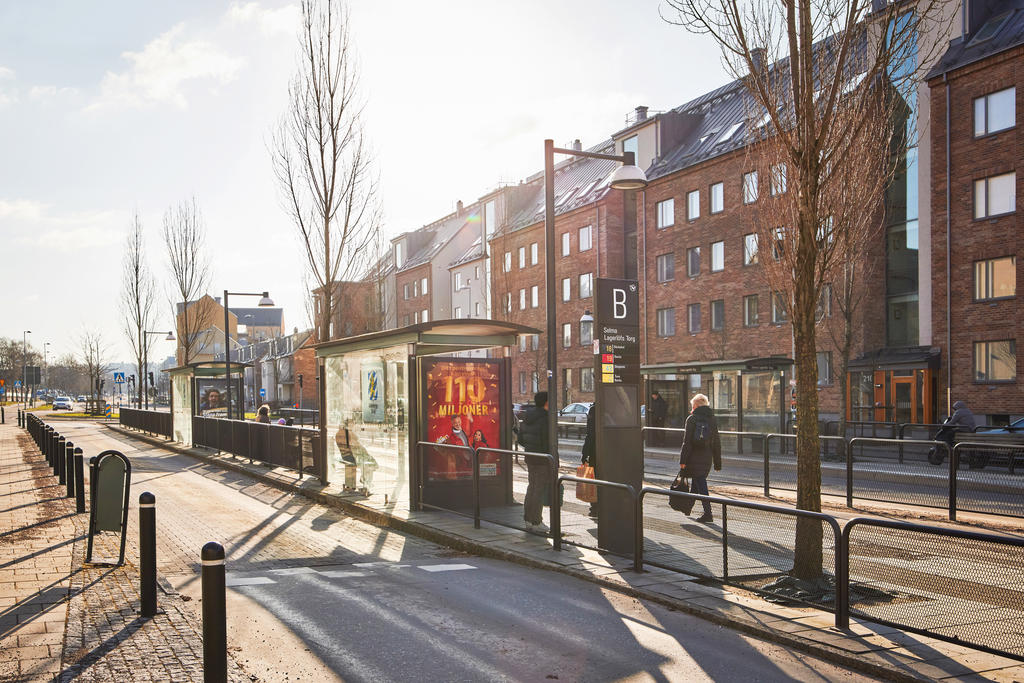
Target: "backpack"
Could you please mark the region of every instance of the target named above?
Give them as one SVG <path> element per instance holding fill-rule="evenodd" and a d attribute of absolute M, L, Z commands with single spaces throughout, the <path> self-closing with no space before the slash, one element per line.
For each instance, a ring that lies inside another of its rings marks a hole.
<path fill-rule="evenodd" d="M 710 441 L 710 426 L 708 422 L 704 420 L 699 420 L 694 422 L 693 439 L 694 445 L 704 446 Z"/>

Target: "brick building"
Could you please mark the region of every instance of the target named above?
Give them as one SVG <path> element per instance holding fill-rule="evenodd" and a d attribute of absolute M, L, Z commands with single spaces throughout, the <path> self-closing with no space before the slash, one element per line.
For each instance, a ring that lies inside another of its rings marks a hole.
<path fill-rule="evenodd" d="M 1024 308 L 1015 292 L 1022 255 L 1022 224 L 1015 205 L 1020 181 L 1015 170 L 1024 154 L 1024 136 L 1017 122 L 1018 85 L 1024 78 L 1024 3 L 1018 2 L 971 2 L 960 26 L 961 32 L 930 74 L 932 163 L 930 200 L 934 219 L 931 232 L 932 306 L 933 343 L 941 349 L 945 363 L 938 379 L 942 404 L 962 400 L 990 422 L 1005 422 L 1024 415 L 1024 398 L 1018 380 L 1017 342 L 1024 337 Z"/>

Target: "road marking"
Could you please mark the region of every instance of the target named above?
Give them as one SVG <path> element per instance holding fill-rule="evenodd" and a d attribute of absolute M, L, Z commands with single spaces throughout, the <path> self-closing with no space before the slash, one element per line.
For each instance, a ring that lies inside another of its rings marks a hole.
<path fill-rule="evenodd" d="M 379 562 L 371 562 L 353 563 L 353 566 L 363 568 L 373 568 L 380 567 L 391 566 L 391 563 L 387 562 Z"/>
<path fill-rule="evenodd" d="M 293 568 L 282 568 L 269 570 L 268 573 L 272 574 L 285 576 L 299 574 L 315 574 L 319 572 L 311 567 L 295 567 Z"/>
<path fill-rule="evenodd" d="M 319 572 L 320 575 L 329 578 L 351 578 L 367 576 L 367 572 L 344 570 L 337 570 L 335 571 L 327 571 Z"/>
<path fill-rule="evenodd" d="M 240 586 L 258 585 L 267 584 L 272 584 L 277 583 L 273 580 L 265 577 L 239 577 L 233 578 L 229 577 L 225 579 L 225 587 Z"/>
<path fill-rule="evenodd" d="M 418 568 L 429 572 L 438 572 L 453 571 L 469 569 L 475 569 L 476 567 L 466 564 L 445 564 L 441 565 L 422 565 Z"/>

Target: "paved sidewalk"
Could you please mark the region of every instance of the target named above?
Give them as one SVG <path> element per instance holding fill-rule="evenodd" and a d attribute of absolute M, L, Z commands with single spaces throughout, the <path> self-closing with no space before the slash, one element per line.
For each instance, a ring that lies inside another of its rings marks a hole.
<path fill-rule="evenodd" d="M 846 632 L 835 629 L 833 615 L 820 610 L 779 606 L 753 595 L 695 581 L 693 576 L 648 566 L 642 574 L 631 572 L 631 562 L 584 548 L 565 546 L 563 552 L 554 552 L 550 540 L 484 521 L 481 529 L 474 529 L 472 520 L 452 513 L 404 511 L 394 506 L 377 505 L 330 487 L 322 487 L 312 478 L 296 479 L 294 471 L 274 470 L 204 449 L 185 449 L 111 425 L 112 430 L 181 452 L 284 490 L 299 492 L 318 502 L 342 508 L 349 515 L 411 533 L 457 549 L 567 574 L 703 617 L 710 621 L 883 677 L 898 680 L 922 680 L 963 679 L 1009 681 L 1024 680 L 1024 666 L 1019 662 L 953 644 L 854 619 Z M 587 522 L 567 519 L 569 524 Z"/>
<path fill-rule="evenodd" d="M 130 517 L 125 564 L 118 568 L 84 564 L 88 524 L 87 514 L 75 514 L 74 499 L 63 498 L 65 491 L 27 433 L 10 422 L 0 427 L 0 611 L 0 681 L 202 681 L 201 627 L 178 595 L 164 585 L 158 595 L 160 613 L 150 620 L 138 616 L 139 609 L 137 526 Z M 97 539 L 93 559 L 117 558 L 119 538 L 111 535 Z M 235 682 L 250 680 L 232 660 L 228 677 Z"/>

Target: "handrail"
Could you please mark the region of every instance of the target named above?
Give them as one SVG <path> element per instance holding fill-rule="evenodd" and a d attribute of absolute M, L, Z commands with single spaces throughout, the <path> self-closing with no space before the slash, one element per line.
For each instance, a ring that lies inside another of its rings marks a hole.
<path fill-rule="evenodd" d="M 558 551 L 562 550 L 561 533 L 561 491 L 563 482 L 568 481 L 612 488 L 626 491 L 631 496 L 631 512 L 633 517 L 631 526 L 634 530 L 634 536 L 636 527 L 638 495 L 634 487 L 626 483 L 590 478 L 585 478 L 572 475 L 560 475 L 557 479 L 553 491 L 553 501 L 551 519 L 551 531 L 554 544 L 554 550 Z M 636 552 L 636 539 L 634 538 L 634 556 L 633 570 L 639 573 L 643 571 Z"/>
<path fill-rule="evenodd" d="M 836 543 L 840 542 L 841 530 L 838 522 L 833 516 L 823 513 L 735 499 L 720 496 L 704 495 L 651 487 L 643 487 L 637 497 L 638 514 L 634 517 L 639 520 L 635 535 L 638 540 L 634 550 L 635 562 L 642 572 L 643 558 L 643 499 L 645 495 L 652 494 L 683 498 L 723 505 L 723 519 L 727 519 L 725 509 L 729 506 L 820 520 L 827 523 L 832 529 Z M 845 628 L 848 624 L 848 615 L 845 600 L 845 591 L 839 577 L 843 576 L 845 557 L 841 552 L 836 552 L 834 558 L 836 582 L 836 628 Z M 723 553 L 727 553 L 727 526 L 723 521 Z M 722 566 L 727 567 L 727 563 Z"/>

